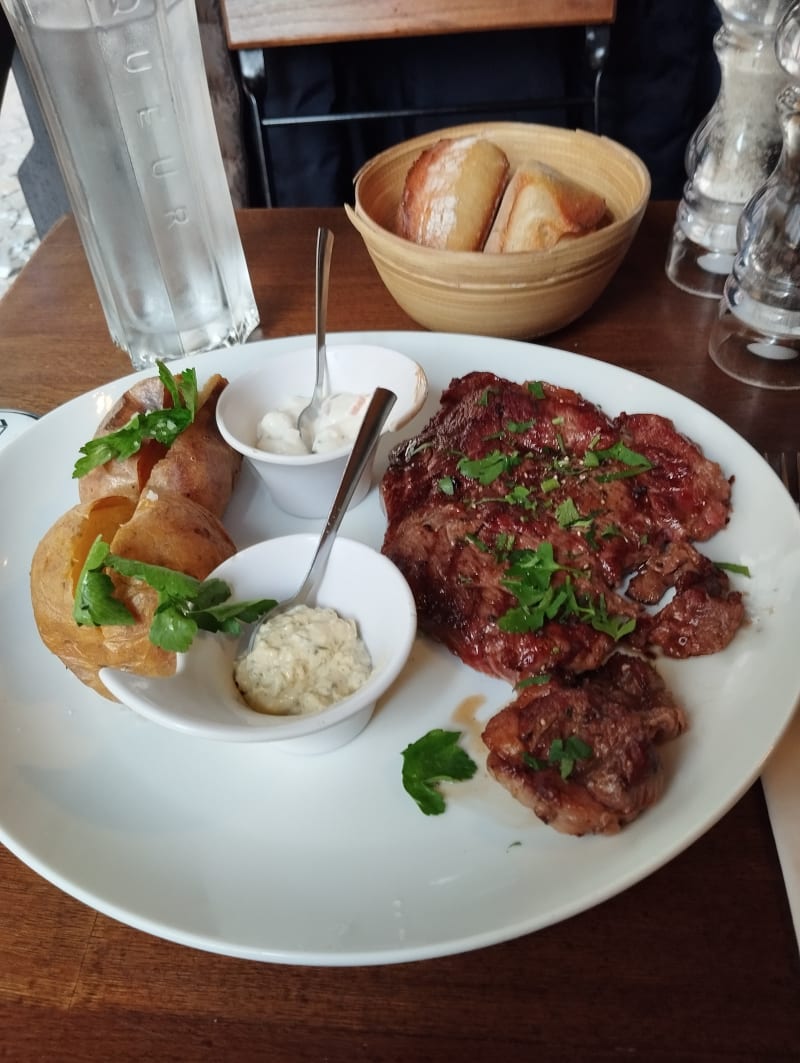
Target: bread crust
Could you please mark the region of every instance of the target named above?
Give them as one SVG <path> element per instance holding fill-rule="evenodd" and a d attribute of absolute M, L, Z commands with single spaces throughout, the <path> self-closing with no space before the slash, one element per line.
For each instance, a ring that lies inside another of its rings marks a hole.
<path fill-rule="evenodd" d="M 463 251 L 478 251 L 482 249 L 508 180 L 509 160 L 498 146 L 484 138 L 470 136 L 461 138 L 442 138 L 421 153 L 410 168 L 406 177 L 398 213 L 397 234 L 418 244 L 432 248 Z"/>
<path fill-rule="evenodd" d="M 550 250 L 565 238 L 580 236 L 598 228 L 606 215 L 606 204 L 602 197 L 571 179 L 554 168 L 534 160 L 529 160 L 516 170 L 507 187 L 484 248 L 487 253 L 545 250 Z"/>

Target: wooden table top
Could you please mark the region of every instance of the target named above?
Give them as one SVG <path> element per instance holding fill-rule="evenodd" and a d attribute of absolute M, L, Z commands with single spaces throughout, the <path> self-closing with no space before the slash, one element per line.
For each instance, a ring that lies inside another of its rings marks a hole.
<path fill-rule="evenodd" d="M 647 879 L 585 913 L 521 939 L 463 955 L 392 966 L 316 968 L 262 964 L 205 953 L 157 939 L 95 912 L 54 887 L 0 846 L 0 1058 L 12 1060 L 183 1060 L 262 1059 L 273 1061 L 559 1060 L 768 1061 L 800 1059 L 800 959 L 760 784 L 756 783 L 708 834 Z M 601 300 L 581 320 L 542 342 L 635 370 L 701 403 L 762 450 L 798 447 L 797 396 L 754 389 L 722 375 L 705 353 L 716 302 L 684 294 L 667 281 L 663 268 L 675 204 L 651 203 L 632 250 Z M 131 370 L 127 358 L 110 341 L 74 224 L 67 218 L 50 233 L 0 304 L 0 406 L 41 412 Z M 313 242 L 317 225 L 325 224 L 337 234 L 328 329 L 416 329 L 383 288 L 356 233 L 339 209 L 243 211 L 239 222 L 263 323 L 258 335 L 272 337 L 313 332 Z"/>

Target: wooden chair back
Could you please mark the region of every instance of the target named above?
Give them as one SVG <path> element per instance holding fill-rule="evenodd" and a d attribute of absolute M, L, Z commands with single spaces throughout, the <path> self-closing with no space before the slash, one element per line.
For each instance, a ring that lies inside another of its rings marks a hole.
<path fill-rule="evenodd" d="M 617 0 L 503 0 L 413 0 L 311 0 L 224 0 L 220 0 L 229 47 L 233 50 L 280 46 L 497 30 L 611 23 L 615 17 Z"/>

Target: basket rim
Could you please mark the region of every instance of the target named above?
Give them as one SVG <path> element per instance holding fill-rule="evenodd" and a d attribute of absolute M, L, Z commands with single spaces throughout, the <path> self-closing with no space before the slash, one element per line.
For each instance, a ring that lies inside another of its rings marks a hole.
<path fill-rule="evenodd" d="M 386 148 L 363 163 L 353 178 L 353 184 L 357 187 L 364 174 L 398 153 L 400 149 L 404 151 L 420 150 L 439 139 L 455 135 L 461 137 L 488 133 L 492 130 L 509 133 L 526 131 L 565 142 L 576 137 L 601 146 L 620 155 L 632 164 L 646 186 L 646 196 L 650 194 L 652 182 L 651 175 L 644 161 L 633 151 L 612 138 L 585 130 L 534 123 L 507 121 L 478 122 L 452 126 L 424 133 Z"/>

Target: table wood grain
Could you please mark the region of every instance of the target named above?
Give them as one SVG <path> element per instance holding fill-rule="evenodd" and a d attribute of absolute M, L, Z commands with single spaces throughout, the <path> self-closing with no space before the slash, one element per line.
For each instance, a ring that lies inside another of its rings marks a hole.
<path fill-rule="evenodd" d="M 800 961 L 761 789 L 757 782 L 705 836 L 647 879 L 584 914 L 515 941 L 459 956 L 384 967 L 308 968 L 261 964 L 196 951 L 121 925 L 61 892 L 0 846 L 0 1060 L 135 1060 L 404 1061 L 451 1060 L 614 1061 L 640 1058 L 651 1063 L 800 1060 Z M 723 375 L 706 356 L 707 335 L 717 309 L 714 302 L 685 294 L 668 283 L 663 266 L 675 204 L 651 204 L 635 244 L 606 293 L 583 319 L 546 339 L 547 344 L 633 369 L 701 403 L 761 449 L 798 446 L 798 396 L 752 389 Z M 110 341 L 74 225 L 69 218 L 53 229 L 0 304 L 0 405 L 42 412 L 130 370 L 128 360 Z M 336 232 L 329 324 L 331 330 L 416 328 L 382 287 L 359 239 L 340 210 L 244 211 L 239 221 L 263 323 L 255 338 L 312 333 L 314 234 L 319 223 Z"/>

